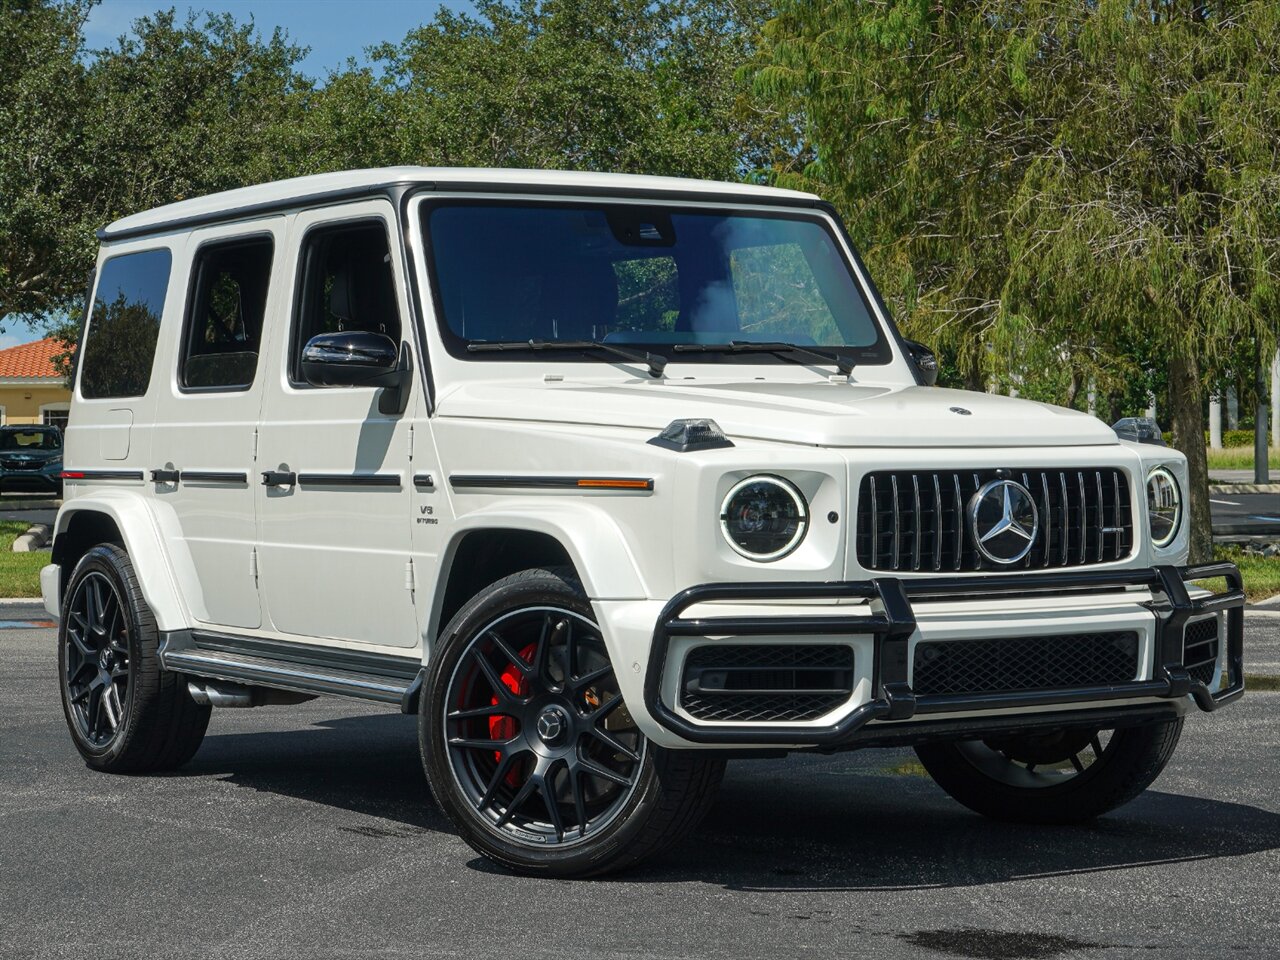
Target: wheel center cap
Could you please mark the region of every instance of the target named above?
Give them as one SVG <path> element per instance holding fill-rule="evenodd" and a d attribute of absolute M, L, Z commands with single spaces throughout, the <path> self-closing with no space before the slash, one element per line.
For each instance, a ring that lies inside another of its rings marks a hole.
<path fill-rule="evenodd" d="M 546 744 L 553 744 L 560 740 L 569 727 L 569 718 L 562 708 L 553 705 L 544 709 L 536 721 L 536 726 L 539 737 Z"/>
<path fill-rule="evenodd" d="M 105 649 L 100 652 L 98 659 L 100 667 L 105 669 L 110 665 L 111 659 L 111 653 L 109 649 Z"/>

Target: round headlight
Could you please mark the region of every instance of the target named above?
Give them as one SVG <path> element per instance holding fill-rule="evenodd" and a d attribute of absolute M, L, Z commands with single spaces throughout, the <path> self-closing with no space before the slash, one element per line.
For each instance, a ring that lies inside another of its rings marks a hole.
<path fill-rule="evenodd" d="M 1166 547 L 1173 542 L 1177 534 L 1182 516 L 1182 505 L 1181 494 L 1177 481 L 1171 472 L 1165 467 L 1157 467 L 1148 474 L 1147 485 L 1147 496 L 1150 531 L 1153 544 L 1157 547 Z"/>
<path fill-rule="evenodd" d="M 723 503 L 721 511 L 721 525 L 725 538 L 733 549 L 747 558 L 762 562 L 776 560 L 792 552 L 802 542 L 808 527 L 808 505 L 799 490 L 781 478 L 769 476 L 754 476 L 741 481 L 730 490 Z"/>

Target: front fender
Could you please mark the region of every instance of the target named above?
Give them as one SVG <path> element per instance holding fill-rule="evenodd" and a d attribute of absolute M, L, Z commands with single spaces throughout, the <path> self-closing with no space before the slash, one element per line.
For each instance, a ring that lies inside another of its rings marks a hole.
<path fill-rule="evenodd" d="M 171 558 L 161 539 L 160 532 L 163 518 L 156 516 L 149 502 L 134 492 L 123 490 L 105 490 L 73 498 L 62 506 L 55 521 L 54 542 L 67 531 L 76 516 L 88 512 L 106 516 L 115 524 L 135 570 L 142 592 L 156 619 L 158 628 L 163 631 L 183 629 L 190 624 L 175 575 L 175 559 L 180 566 L 183 558 Z M 78 557 L 57 560 L 69 568 L 62 572 L 64 586 Z"/>
<path fill-rule="evenodd" d="M 501 504 L 467 513 L 458 519 L 444 557 L 443 569 L 448 569 L 460 543 L 468 532 L 489 529 L 512 529 L 544 534 L 554 538 L 564 547 L 575 567 L 589 598 L 596 600 L 642 599 L 648 596 L 646 582 L 627 542 L 616 522 L 604 511 L 580 500 L 573 503 L 557 503 L 548 497 L 519 500 L 505 498 Z"/>

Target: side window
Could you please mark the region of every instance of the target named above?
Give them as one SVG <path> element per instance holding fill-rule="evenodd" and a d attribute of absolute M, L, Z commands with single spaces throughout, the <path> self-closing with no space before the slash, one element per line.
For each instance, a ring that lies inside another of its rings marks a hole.
<path fill-rule="evenodd" d="M 300 358 L 307 341 L 321 333 L 344 331 L 364 331 L 382 333 L 399 343 L 401 332 L 386 226 L 381 221 L 316 229 L 308 233 L 304 241 L 302 287 L 291 341 L 290 376 L 295 384 L 301 384 Z"/>
<path fill-rule="evenodd" d="M 80 365 L 80 394 L 89 399 L 138 397 L 144 395 L 148 389 L 172 263 L 171 252 L 165 248 L 111 257 L 102 267 L 85 337 Z"/>
<path fill-rule="evenodd" d="M 273 241 L 269 238 L 259 238 L 207 245 L 198 251 L 192 272 L 192 290 L 189 299 L 179 376 L 180 386 L 191 389 L 243 390 L 252 385 L 257 366 L 273 253 Z"/>

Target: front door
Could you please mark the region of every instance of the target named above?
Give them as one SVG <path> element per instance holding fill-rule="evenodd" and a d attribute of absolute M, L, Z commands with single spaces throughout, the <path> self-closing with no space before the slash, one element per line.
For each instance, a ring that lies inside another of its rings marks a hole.
<path fill-rule="evenodd" d="M 259 581 L 271 629 L 300 638 L 322 638 L 380 647 L 409 648 L 418 643 L 410 567 L 411 425 L 420 404 L 420 381 L 416 375 L 405 414 L 379 412 L 379 387 L 312 387 L 302 379 L 299 361 L 303 347 L 313 335 L 341 330 L 380 332 L 399 342 L 413 340 L 403 319 L 408 316 L 401 265 L 393 253 L 394 215 L 389 202 L 368 201 L 297 215 L 291 230 L 295 285 L 290 322 L 272 346 L 276 353 L 260 426 L 257 489 L 260 516 Z"/>

